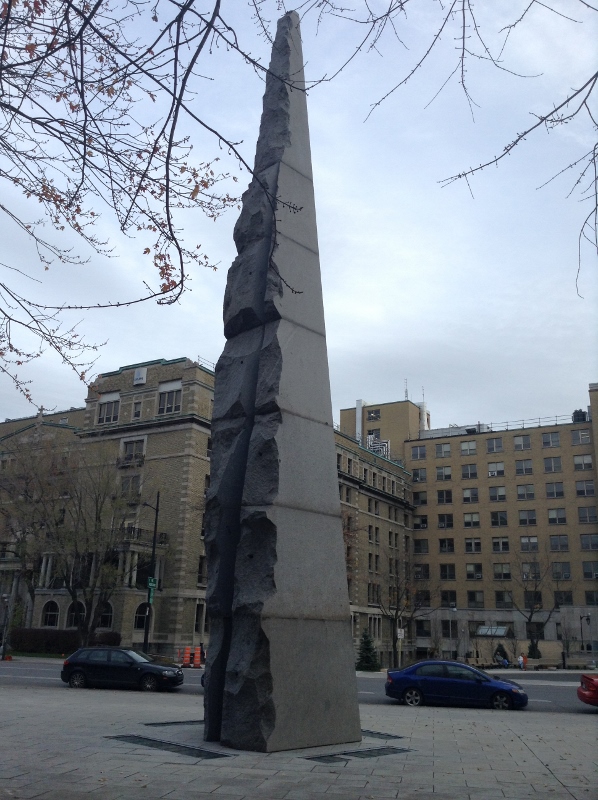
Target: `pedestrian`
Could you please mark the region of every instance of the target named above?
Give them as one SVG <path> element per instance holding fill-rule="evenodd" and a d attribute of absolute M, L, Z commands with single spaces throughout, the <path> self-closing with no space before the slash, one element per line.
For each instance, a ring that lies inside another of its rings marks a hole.
<path fill-rule="evenodd" d="M 527 669 L 527 665 L 528 659 L 527 655 L 523 654 L 523 670 L 526 671 Z"/>
<path fill-rule="evenodd" d="M 521 653 L 518 658 L 518 662 L 520 670 L 523 670 L 524 668 L 524 658 L 523 653 Z"/>

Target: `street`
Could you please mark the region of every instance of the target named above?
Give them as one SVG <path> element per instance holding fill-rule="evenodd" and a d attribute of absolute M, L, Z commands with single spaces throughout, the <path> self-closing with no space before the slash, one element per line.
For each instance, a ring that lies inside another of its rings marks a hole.
<path fill-rule="evenodd" d="M 595 709 L 580 702 L 577 698 L 576 692 L 581 672 L 576 671 L 558 672 L 549 671 L 524 673 L 515 670 L 493 671 L 494 677 L 503 677 L 515 681 L 525 688 L 529 698 L 529 704 L 525 712 L 592 714 L 598 713 Z M 58 690 L 71 691 L 60 679 L 62 660 L 36 659 L 22 658 L 11 662 L 0 662 L 0 687 L 17 686 L 21 688 L 54 687 Z M 360 705 L 396 705 L 396 701 L 387 698 L 384 691 L 385 673 L 358 673 L 357 682 Z M 185 669 L 185 683 L 177 692 L 183 694 L 204 695 L 200 682 L 203 670 Z"/>

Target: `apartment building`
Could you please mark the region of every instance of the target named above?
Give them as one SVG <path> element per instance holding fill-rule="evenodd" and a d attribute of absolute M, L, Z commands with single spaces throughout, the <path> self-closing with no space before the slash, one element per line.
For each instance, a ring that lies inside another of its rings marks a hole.
<path fill-rule="evenodd" d="M 426 585 L 429 602 L 428 622 L 422 618 L 409 634 L 417 656 L 439 651 L 446 656 L 473 657 L 487 641 L 509 638 L 513 647 L 525 648 L 535 638 L 543 655 L 556 657 L 564 648 L 572 654 L 598 650 L 598 530 L 595 494 L 596 442 L 598 417 L 598 384 L 590 384 L 590 406 L 567 417 L 521 421 L 498 426 L 480 424 L 442 429 L 430 428 L 426 408 L 407 401 L 372 406 L 358 401 L 356 408 L 341 410 L 340 430 L 352 436 L 360 426 L 366 437 L 376 436 L 394 456 L 401 453 L 411 478 L 413 507 L 411 553 L 415 577 Z"/>

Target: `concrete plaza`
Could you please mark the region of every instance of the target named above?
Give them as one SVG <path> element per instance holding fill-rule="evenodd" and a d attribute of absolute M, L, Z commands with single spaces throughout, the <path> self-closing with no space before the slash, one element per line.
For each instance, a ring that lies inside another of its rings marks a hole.
<path fill-rule="evenodd" d="M 203 696 L 199 694 L 145 694 L 134 691 L 102 690 L 71 690 L 58 683 L 53 687 L 0 687 L 0 799 L 73 800 L 83 798 L 102 800 L 206 799 L 322 800 L 323 795 L 346 800 L 389 798 L 428 800 L 492 800 L 496 798 L 597 800 L 598 784 L 595 771 L 598 714 L 545 714 L 529 710 L 514 712 L 449 708 L 407 708 L 394 703 L 359 706 L 364 739 L 360 744 L 267 754 L 236 752 L 202 741 Z"/>

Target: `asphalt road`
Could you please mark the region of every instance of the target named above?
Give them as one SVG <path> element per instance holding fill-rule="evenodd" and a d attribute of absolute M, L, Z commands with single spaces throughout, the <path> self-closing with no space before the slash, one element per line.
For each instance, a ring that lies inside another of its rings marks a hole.
<path fill-rule="evenodd" d="M 521 684 L 528 693 L 529 703 L 527 710 L 532 712 L 598 714 L 598 709 L 586 705 L 577 700 L 576 689 L 579 684 L 579 672 L 549 672 L 535 673 L 501 672 L 495 674 L 515 681 Z M 26 687 L 52 687 L 59 691 L 71 691 L 60 679 L 61 659 L 53 663 L 22 659 L 9 662 L 0 662 L 0 688 L 13 686 Z M 370 675 L 358 675 L 357 680 L 360 704 L 385 704 L 392 705 L 396 702 L 386 697 L 384 691 L 385 676 L 382 672 Z M 202 671 L 189 669 L 185 673 L 185 683 L 178 691 L 184 694 L 199 695 L 204 694 L 200 682 Z"/>

